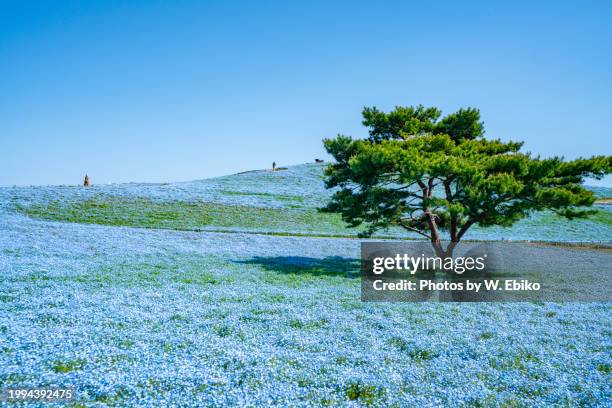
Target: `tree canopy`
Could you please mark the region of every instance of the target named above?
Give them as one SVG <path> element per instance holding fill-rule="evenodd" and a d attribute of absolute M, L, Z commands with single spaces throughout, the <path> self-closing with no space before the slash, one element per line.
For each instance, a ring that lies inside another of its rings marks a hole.
<path fill-rule="evenodd" d="M 350 227 L 365 225 L 365 230 L 360 236 L 369 236 L 377 230 L 396 225 L 430 239 L 438 255 L 448 256 L 473 224 L 485 227 L 496 225 L 509 226 L 535 211 L 550 210 L 569 219 L 588 216 L 595 211 L 587 208 L 595 202 L 594 194 L 582 186 L 585 177 L 601 178 L 612 171 L 612 156 L 596 156 L 567 161 L 561 157 L 543 158 L 521 151 L 523 142 L 504 142 L 498 139 L 486 139 L 479 109 L 465 108 L 441 118 L 441 112 L 438 108 L 420 106 L 398 107 L 387 114 L 373 107 L 363 109 L 363 123 L 369 130 L 369 139 L 356 139 L 340 135 L 333 139 L 324 139 L 324 147 L 336 160 L 326 170 L 326 187 L 338 189 L 323 211 L 340 213 Z M 445 251 L 442 247 L 441 240 L 451 241 Z"/>

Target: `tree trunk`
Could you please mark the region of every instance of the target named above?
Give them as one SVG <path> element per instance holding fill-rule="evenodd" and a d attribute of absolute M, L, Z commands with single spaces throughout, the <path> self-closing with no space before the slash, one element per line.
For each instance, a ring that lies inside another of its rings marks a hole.
<path fill-rule="evenodd" d="M 436 240 L 431 242 L 436 255 L 444 260 L 448 258 L 452 258 L 453 253 L 454 249 L 458 243 L 458 242 L 454 241 L 449 243 L 446 249 L 443 248 L 441 242 L 438 240 Z"/>

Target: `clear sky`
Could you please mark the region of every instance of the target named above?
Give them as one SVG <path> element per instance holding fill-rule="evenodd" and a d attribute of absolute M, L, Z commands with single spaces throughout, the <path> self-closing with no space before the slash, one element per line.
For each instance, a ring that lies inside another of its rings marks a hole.
<path fill-rule="evenodd" d="M 395 2 L 323 1 L 231 2 L 213 1 L 2 1 L 0 8 L 0 185 L 77 184 L 87 171 L 95 183 L 134 181 L 150 182 L 192 180 L 270 166 L 273 160 L 280 165 L 295 164 L 326 157 L 320 140 L 340 133 L 365 137 L 359 112 L 365 105 L 388 109 L 396 105 L 424 104 L 437 106 L 447 113 L 463 106 L 480 107 L 489 137 L 524 140 L 526 149 L 543 156 L 560 155 L 570 158 L 595 154 L 612 154 L 612 2 L 573 2 L 407 1 Z M 602 185 L 612 185 L 610 177 Z"/>

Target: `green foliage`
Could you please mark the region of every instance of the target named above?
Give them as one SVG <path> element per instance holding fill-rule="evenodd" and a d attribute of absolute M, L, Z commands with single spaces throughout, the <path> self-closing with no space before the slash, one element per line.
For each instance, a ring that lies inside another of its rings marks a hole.
<path fill-rule="evenodd" d="M 401 351 L 406 352 L 409 350 L 410 346 L 406 340 L 400 337 L 395 336 L 388 340 L 388 344 L 396 348 Z"/>
<path fill-rule="evenodd" d="M 295 329 L 301 329 L 308 330 L 321 328 L 326 326 L 330 323 L 327 319 L 321 318 L 323 319 L 317 319 L 313 320 L 305 321 L 298 319 L 294 319 L 289 322 L 289 326 Z"/>
<path fill-rule="evenodd" d="M 441 115 L 441 111 L 435 107 L 425 108 L 422 104 L 415 107 L 403 107 L 399 106 L 389 113 L 380 112 L 376 107 L 370 108 L 366 107 L 363 111 L 363 125 L 369 128 L 370 141 L 376 142 L 392 139 L 405 139 L 412 136 L 427 134 L 445 134 L 450 136 L 452 140 L 456 141 L 476 139 L 484 134 L 484 127 L 478 110 L 473 108 L 461 109 L 454 113 L 449 115 L 438 121 Z"/>
<path fill-rule="evenodd" d="M 480 333 L 478 337 L 479 340 L 486 340 L 490 339 L 494 337 L 494 333 L 486 331 L 481 333 Z"/>
<path fill-rule="evenodd" d="M 369 128 L 370 136 L 368 140 L 357 140 L 341 135 L 334 139 L 324 139 L 324 147 L 337 161 L 326 169 L 326 187 L 338 189 L 323 211 L 340 213 L 350 227 L 366 226 L 362 236 L 369 236 L 377 230 L 396 225 L 425 236 L 434 243 L 439 243 L 442 237 L 441 232 L 446 230 L 452 243 L 459 242 L 471 225 L 486 227 L 495 225 L 510 226 L 535 211 L 550 210 L 568 219 L 585 217 L 595 212 L 584 208 L 591 206 L 595 200 L 594 194 L 581 186 L 585 177 L 601 178 L 612 170 L 612 156 L 597 156 L 569 161 L 559 157 L 544 159 L 520 151 L 523 143 L 483 138 L 484 130 L 478 109 L 462 109 L 441 119 L 439 109 L 419 107 L 397 107 L 388 114 L 373 108 L 365 108 L 363 112 L 363 124 Z"/>
<path fill-rule="evenodd" d="M 361 383 L 349 383 L 346 388 L 346 394 L 349 400 L 354 401 L 358 400 L 363 404 L 367 406 L 371 406 L 377 402 L 378 400 L 382 398 L 384 394 L 384 390 L 376 387 L 375 386 L 365 385 Z"/>
<path fill-rule="evenodd" d="M 438 353 L 435 352 L 430 350 L 417 348 L 418 349 L 411 350 L 409 351 L 409 355 L 413 360 L 418 361 L 426 361 L 431 360 L 437 357 L 438 357 Z"/>
<path fill-rule="evenodd" d="M 86 363 L 83 359 L 76 359 L 78 360 L 62 361 L 56 361 L 52 367 L 54 372 L 59 373 L 67 373 L 73 371 L 82 369 Z"/>

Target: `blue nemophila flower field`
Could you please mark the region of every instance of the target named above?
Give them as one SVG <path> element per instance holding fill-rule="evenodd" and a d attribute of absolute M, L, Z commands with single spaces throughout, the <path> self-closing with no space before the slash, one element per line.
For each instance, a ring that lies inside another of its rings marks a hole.
<path fill-rule="evenodd" d="M 587 406 L 610 405 L 611 338 L 610 306 L 596 303 L 539 304 L 361 303 L 359 295 L 358 261 L 360 241 L 333 216 L 316 213 L 315 208 L 324 203 L 329 193 L 322 188 L 321 166 L 295 166 L 280 172 L 255 172 L 204 181 L 159 185 L 134 184 L 101 186 L 86 189 L 75 187 L 1 188 L 0 197 L 0 386 L 75 386 L 80 406 Z M 604 208 L 595 219 L 567 224 L 547 214 L 526 220 L 514 228 L 501 231 L 476 230 L 470 238 L 485 239 L 502 235 L 509 239 L 610 240 L 612 235 L 610 212 Z M 380 233 L 392 237 L 396 230 Z"/>

